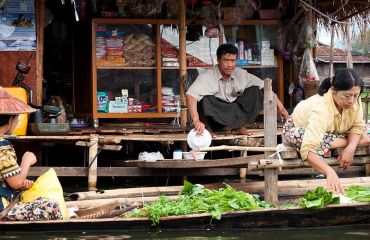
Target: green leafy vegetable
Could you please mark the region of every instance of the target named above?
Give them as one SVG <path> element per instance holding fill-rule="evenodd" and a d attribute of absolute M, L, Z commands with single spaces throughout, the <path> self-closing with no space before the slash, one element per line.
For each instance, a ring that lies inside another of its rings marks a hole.
<path fill-rule="evenodd" d="M 340 202 L 340 198 L 338 197 L 333 197 L 333 193 L 331 192 L 326 191 L 323 187 L 317 187 L 314 192 L 310 190 L 306 192 L 306 194 L 301 198 L 300 199 L 300 205 L 305 208 L 310 208 L 317 209 L 330 204 L 339 204 Z"/>
<path fill-rule="evenodd" d="M 135 211 L 128 217 L 149 217 L 155 226 L 159 223 L 161 217 L 178 215 L 182 215 L 198 213 L 210 213 L 213 219 L 221 219 L 222 212 L 237 210 L 250 210 L 266 208 L 272 208 L 272 205 L 260 200 L 258 195 L 254 195 L 240 191 L 237 191 L 229 185 L 224 185 L 227 187 L 216 190 L 210 190 L 203 187 L 205 186 L 198 184 L 193 184 L 185 180 L 184 187 L 180 192 L 178 201 L 169 201 L 166 196 L 161 196 L 160 199 L 150 204 L 146 205 L 141 209 Z"/>
<path fill-rule="evenodd" d="M 357 201 L 362 202 L 366 202 L 370 203 L 370 188 L 365 186 L 352 185 L 345 189 L 345 196 Z"/>

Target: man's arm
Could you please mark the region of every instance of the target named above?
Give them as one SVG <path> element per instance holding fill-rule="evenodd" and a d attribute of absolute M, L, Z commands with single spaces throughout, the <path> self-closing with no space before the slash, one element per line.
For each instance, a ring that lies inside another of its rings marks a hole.
<path fill-rule="evenodd" d="M 188 110 L 189 113 L 192 119 L 197 134 L 203 134 L 203 132 L 205 128 L 205 124 L 204 124 L 200 121 L 199 116 L 197 109 L 197 101 L 194 97 L 190 95 L 186 95 Z"/>
<path fill-rule="evenodd" d="M 289 116 L 288 112 L 287 111 L 279 99 L 276 94 L 275 94 L 277 101 L 277 111 L 278 113 L 285 122 Z"/>

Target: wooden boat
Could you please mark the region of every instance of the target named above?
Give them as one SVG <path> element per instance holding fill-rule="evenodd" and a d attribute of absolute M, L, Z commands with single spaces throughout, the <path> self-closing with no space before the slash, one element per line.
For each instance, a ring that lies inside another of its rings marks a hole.
<path fill-rule="evenodd" d="M 370 224 L 370 203 L 351 202 L 326 206 L 320 209 L 307 209 L 298 207 L 226 212 L 222 216 L 220 220 L 212 219 L 211 215 L 206 213 L 178 216 L 162 217 L 158 226 L 153 226 L 151 220 L 147 218 L 98 218 L 90 219 L 78 218 L 66 220 L 54 221 L 22 222 L 0 222 L 0 228 L 2 232 L 15 231 L 76 231 L 99 230 L 133 230 L 138 231 L 161 230 L 232 230 L 261 229 L 275 229 L 340 226 L 338 225 Z M 148 202 L 158 199 L 159 195 L 165 194 L 174 199 L 182 186 L 135 188 L 116 190 L 108 190 L 104 193 L 94 192 L 85 192 L 74 194 L 81 200 L 73 201 L 67 201 L 68 206 L 75 206 L 79 204 L 79 208 L 83 210 L 83 205 L 87 209 L 98 204 L 113 207 L 117 206 L 117 202 L 123 200 L 128 204 L 144 200 Z M 325 183 L 326 179 L 317 179 L 313 180 L 293 180 L 279 181 L 279 196 L 284 198 L 301 195 L 309 189 L 313 189 Z M 245 183 L 229 183 L 235 189 L 250 192 L 261 192 L 264 188 L 263 182 L 255 182 Z M 365 186 L 370 186 L 370 177 L 344 178 L 341 184 L 348 186 L 353 184 Z M 222 184 L 211 184 L 204 187 L 211 189 L 217 189 L 223 186 Z"/>
<path fill-rule="evenodd" d="M 31 231 L 35 232 L 46 231 L 66 231 L 109 230 L 127 230 L 146 231 L 155 229 L 158 230 L 209 230 L 236 230 L 259 229 L 294 228 L 321 227 L 358 224 L 370 224 L 370 204 L 356 203 L 348 203 L 328 206 L 317 210 L 297 208 L 242 211 L 229 212 L 223 214 L 221 220 L 212 219 L 210 214 L 199 214 L 165 217 L 161 218 L 159 225 L 154 227 L 150 219 L 144 218 L 134 218 L 126 219 L 118 218 L 96 219 L 75 219 L 55 221 L 21 222 L 0 222 L 0 228 L 2 232 L 15 231 Z"/>

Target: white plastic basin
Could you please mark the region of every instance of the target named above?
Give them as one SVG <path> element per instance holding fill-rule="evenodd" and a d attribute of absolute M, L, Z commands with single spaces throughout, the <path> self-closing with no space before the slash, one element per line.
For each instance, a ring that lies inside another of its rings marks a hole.
<path fill-rule="evenodd" d="M 205 156 L 206 152 L 183 152 L 183 158 L 186 160 L 203 160 Z M 194 157 L 195 154 L 195 159 Z"/>

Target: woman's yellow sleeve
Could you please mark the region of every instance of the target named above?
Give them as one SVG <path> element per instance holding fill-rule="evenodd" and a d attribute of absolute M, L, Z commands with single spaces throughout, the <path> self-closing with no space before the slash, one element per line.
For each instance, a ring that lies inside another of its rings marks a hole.
<path fill-rule="evenodd" d="M 307 126 L 306 126 L 304 135 L 300 151 L 301 156 L 302 160 L 306 160 L 310 151 L 317 153 L 317 151 L 316 151 L 320 146 L 320 144 L 327 130 L 328 122 L 329 119 L 327 115 L 322 112 L 314 111 L 313 111 L 309 117 Z"/>
<path fill-rule="evenodd" d="M 349 133 L 353 133 L 361 135 L 363 135 L 365 131 L 365 124 L 363 118 L 363 113 L 362 104 L 360 101 L 359 105 L 358 110 L 355 114 L 354 118 L 355 118 L 351 128 L 349 131 Z"/>

